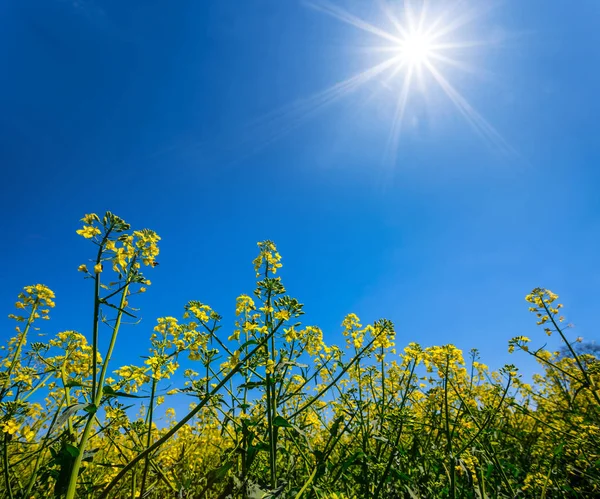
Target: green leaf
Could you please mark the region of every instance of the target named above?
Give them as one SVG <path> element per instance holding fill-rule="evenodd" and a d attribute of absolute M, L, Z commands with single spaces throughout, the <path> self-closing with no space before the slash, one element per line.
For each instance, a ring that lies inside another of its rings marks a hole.
<path fill-rule="evenodd" d="M 88 404 L 77 403 L 79 404 L 74 404 L 66 408 L 62 413 L 56 420 L 56 425 L 59 427 L 63 425 L 69 418 L 75 414 L 80 410 L 84 410 Z"/>
<path fill-rule="evenodd" d="M 273 419 L 273 426 L 280 427 L 292 427 L 292 424 L 287 421 L 286 419 L 279 415 Z"/>
<path fill-rule="evenodd" d="M 251 389 L 256 388 L 262 386 L 266 386 L 266 381 L 262 381 L 258 382 L 248 382 L 240 385 L 239 388 L 247 389 Z"/>
<path fill-rule="evenodd" d="M 95 455 L 99 450 L 99 448 L 96 448 L 84 451 L 82 460 L 85 462 L 92 462 Z"/>
<path fill-rule="evenodd" d="M 108 397 L 114 397 L 137 398 L 147 398 L 149 397 L 135 395 L 124 392 L 118 392 L 114 390 L 111 386 L 107 385 L 106 384 L 103 388 L 103 394 Z"/>
<path fill-rule="evenodd" d="M 246 347 L 258 344 L 259 343 L 255 340 L 248 340 L 240 346 L 239 350 L 244 350 Z"/>
<path fill-rule="evenodd" d="M 214 483 L 222 480 L 226 476 L 229 469 L 233 466 L 233 462 L 227 462 L 216 469 L 210 471 L 207 475 L 207 479 L 208 483 Z"/>
<path fill-rule="evenodd" d="M 342 471 L 344 471 L 347 469 L 351 466 L 355 464 L 355 462 L 364 457 L 365 455 L 362 451 L 358 451 L 351 456 L 342 463 Z"/>
<path fill-rule="evenodd" d="M 64 449 L 72 458 L 75 458 L 79 456 L 79 449 L 71 444 L 65 442 Z"/>
<path fill-rule="evenodd" d="M 257 445 L 249 445 L 248 447 L 247 454 L 247 458 L 246 458 L 248 463 L 251 463 L 258 452 L 263 451 L 265 452 L 269 450 L 269 445 L 263 442 L 261 442 Z"/>
<path fill-rule="evenodd" d="M 89 388 L 89 386 L 81 383 L 82 382 L 72 379 L 68 381 L 67 382 L 65 385 L 67 388 L 74 387 L 78 387 Z"/>
<path fill-rule="evenodd" d="M 89 414 L 95 414 L 97 411 L 97 406 L 94 404 L 90 404 L 83 409 L 83 410 Z"/>
<path fill-rule="evenodd" d="M 405 487 L 407 491 L 412 499 L 419 499 L 419 496 L 415 493 L 413 489 L 412 489 L 407 485 L 405 485 Z"/>
<path fill-rule="evenodd" d="M 340 425 L 343 420 L 343 416 L 339 416 L 341 417 L 336 418 L 333 423 L 330 429 L 330 434 L 333 438 L 334 437 L 336 436 L 339 430 Z"/>

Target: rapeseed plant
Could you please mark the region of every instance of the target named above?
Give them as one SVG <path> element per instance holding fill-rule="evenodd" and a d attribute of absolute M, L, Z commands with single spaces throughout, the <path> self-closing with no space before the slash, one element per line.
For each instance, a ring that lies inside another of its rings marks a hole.
<path fill-rule="evenodd" d="M 136 318 L 139 298 L 151 284 L 141 270 L 157 266 L 160 237 L 151 230 L 132 230 L 125 221 L 109 212 L 102 217 L 86 214 L 77 233 L 95 246 L 94 259 L 76 268 L 91 284 L 93 301 L 90 334 L 65 329 L 46 342 L 33 341 L 32 333 L 55 305 L 53 291 L 40 284 L 25 287 L 16 301 L 16 333 L 3 348 L 0 363 L 0 432 L 2 447 L 2 494 L 11 499 L 63 497 L 116 498 L 156 497 L 341 499 L 420 497 L 481 498 L 524 497 L 593 497 L 600 494 L 600 362 L 593 353 L 578 353 L 568 336 L 557 295 L 546 289 L 536 288 L 525 297 L 543 333 L 560 337 L 566 354 L 535 347 L 536 337 L 517 336 L 508 343 L 509 352 L 520 351 L 535 358 L 542 370 L 530 383 L 524 382 L 513 364 L 492 372 L 473 350 L 467 357 L 454 344 L 424 347 L 407 339 L 403 348 L 395 349 L 399 339 L 393 323 L 383 319 L 364 326 L 356 314 L 348 314 L 340 324 L 345 348 L 325 344 L 323 331 L 316 325 L 302 324 L 303 304 L 289 295 L 281 279 L 282 259 L 273 241 L 260 242 L 253 265 L 257 280 L 254 292 L 236 297 L 233 329 L 224 333 L 221 315 L 204 302 L 188 301 L 180 317 L 160 317 L 149 336 L 147 355 L 142 362 L 115 367 L 113 357 L 125 318 Z M 101 352 L 98 337 L 107 331 L 108 343 Z M 192 401 L 182 416 L 181 399 Z"/>

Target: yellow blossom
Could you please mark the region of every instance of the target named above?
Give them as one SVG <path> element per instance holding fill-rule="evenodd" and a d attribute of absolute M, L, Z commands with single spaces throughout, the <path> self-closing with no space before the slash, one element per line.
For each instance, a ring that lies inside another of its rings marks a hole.
<path fill-rule="evenodd" d="M 15 420 L 11 420 L 0 423 L 0 427 L 1 431 L 10 435 L 14 435 L 17 431 L 19 428 L 19 426 Z"/>
<path fill-rule="evenodd" d="M 87 239 L 90 239 L 97 235 L 101 234 L 101 232 L 98 228 L 88 225 L 84 225 L 83 229 L 80 229 L 75 232 Z"/>

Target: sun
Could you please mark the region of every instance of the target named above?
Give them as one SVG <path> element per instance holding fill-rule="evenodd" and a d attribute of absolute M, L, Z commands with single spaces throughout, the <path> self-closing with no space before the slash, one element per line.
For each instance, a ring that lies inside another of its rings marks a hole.
<path fill-rule="evenodd" d="M 401 57 L 402 61 L 411 66 L 421 66 L 425 64 L 430 63 L 430 59 L 433 54 L 433 50 L 434 46 L 432 38 L 423 32 L 416 31 L 407 35 L 398 46 L 398 52 Z"/>
<path fill-rule="evenodd" d="M 415 118 L 420 111 L 417 106 L 429 106 L 435 97 L 436 107 L 431 106 L 426 119 L 434 118 L 440 102 L 434 92 L 444 94 L 459 113 L 478 135 L 496 150 L 510 157 L 520 156 L 451 81 L 450 76 L 462 72 L 474 76 L 487 73 L 484 69 L 469 62 L 470 54 L 496 42 L 483 33 L 483 39 L 471 38 L 480 30 L 468 27 L 486 11 L 479 0 L 459 0 L 452 2 L 445 0 L 371 0 L 361 4 L 380 7 L 375 9 L 369 7 L 366 11 L 377 12 L 372 22 L 343 8 L 340 4 L 346 2 L 360 6 L 361 2 L 346 0 L 302 0 L 305 5 L 361 31 L 363 35 L 361 56 L 368 60 L 368 66 L 356 73 L 306 97 L 297 100 L 270 113 L 253 125 L 254 130 L 265 131 L 264 143 L 268 143 L 299 126 L 331 104 L 369 85 L 368 100 L 378 97 L 390 100 L 390 129 L 382 161 L 393 167 L 397 159 L 401 139 L 419 124 L 419 119 Z M 410 119 L 406 119 L 411 111 L 416 111 Z M 348 44 L 357 45 L 354 40 L 349 39 Z M 475 54 L 480 61 L 484 59 L 480 54 Z M 415 106 L 407 112 L 413 102 Z"/>
<path fill-rule="evenodd" d="M 307 115 L 373 81 L 381 81 L 380 87 L 390 90 L 395 96 L 395 111 L 390 130 L 389 147 L 392 158 L 396 155 L 408 103 L 415 87 L 424 92 L 436 86 L 445 94 L 460 113 L 480 136 L 506 153 L 515 154 L 513 150 L 489 122 L 470 104 L 468 100 L 450 81 L 446 74 L 448 69 L 477 74 L 481 68 L 474 67 L 464 60 L 469 50 L 480 50 L 488 44 L 485 40 L 461 39 L 461 30 L 480 16 L 483 10 L 478 2 L 466 0 L 449 3 L 443 0 L 374 0 L 382 14 L 376 22 L 371 22 L 342 8 L 339 4 L 342 0 L 304 0 L 307 5 L 372 36 L 377 43 L 370 46 L 375 64 L 352 76 L 302 101 Z"/>

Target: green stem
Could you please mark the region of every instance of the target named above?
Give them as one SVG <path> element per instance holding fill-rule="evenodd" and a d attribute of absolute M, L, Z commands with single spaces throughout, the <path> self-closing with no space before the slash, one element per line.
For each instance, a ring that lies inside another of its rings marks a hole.
<path fill-rule="evenodd" d="M 97 387 L 95 398 L 92 400 L 96 411 L 98 408 L 102 398 L 103 392 L 100 386 L 102 386 L 107 372 L 109 362 L 116 343 L 116 339 L 120 328 L 129 285 L 126 285 L 123 290 L 117 316 L 113 330 L 108 350 L 103 363 Z M 75 497 L 79 470 L 83 461 L 83 456 L 89 440 L 94 419 L 95 410 L 88 416 L 82 437 L 78 448 L 79 453 L 75 459 L 71 473 L 67 492 L 66 499 L 72 499 Z"/>
<path fill-rule="evenodd" d="M 146 443 L 146 448 L 149 448 L 151 444 L 152 436 L 153 408 L 155 395 L 156 391 L 156 385 L 157 383 L 156 378 L 152 378 L 151 395 L 149 408 L 148 421 L 148 429 Z M 144 497 L 147 475 L 149 463 L 149 453 L 145 458 L 144 466 L 141 485 L 140 497 Z"/>
<path fill-rule="evenodd" d="M 97 385 L 97 363 L 98 341 L 99 318 L 100 306 L 100 273 L 95 273 L 94 304 L 93 319 L 92 342 L 92 378 L 91 399 L 94 400 L 96 395 Z M 102 246 L 101 246 L 98 253 L 97 264 L 100 264 L 100 261 L 102 253 Z"/>
<path fill-rule="evenodd" d="M 93 318 L 92 341 L 92 380 L 91 399 L 95 401 L 97 388 L 97 361 L 98 343 L 99 317 L 101 301 L 100 296 L 100 286 L 101 288 L 100 277 L 101 273 L 94 273 L 94 305 Z M 105 244 L 113 228 L 112 224 L 108 229 L 99 245 L 96 261 L 95 265 L 101 265 L 102 256 Z"/>
<path fill-rule="evenodd" d="M 381 477 L 373 495 L 374 499 L 378 498 L 381 492 L 392 467 L 395 458 L 397 453 L 403 431 L 404 422 L 401 419 L 399 427 L 395 428 L 396 436 L 394 444 L 390 450 L 390 454 L 384 472 Z M 415 359 L 412 365 L 404 393 L 399 408 L 400 417 L 408 398 L 412 380 L 417 363 Z"/>
<path fill-rule="evenodd" d="M 276 459 L 276 430 L 274 427 L 273 422 L 276 416 L 276 404 L 274 400 L 274 392 L 272 388 L 272 384 L 271 374 L 266 370 L 266 390 L 267 422 L 269 441 L 269 456 L 270 478 L 271 488 L 276 488 L 277 484 Z M 274 331 L 272 325 L 269 311 L 271 306 L 271 290 L 269 287 L 265 302 L 265 323 L 269 332 Z M 270 340 L 265 343 L 266 358 L 271 360 L 274 367 L 275 349 L 275 341 L 274 334 L 270 334 Z M 265 279 L 268 279 L 269 265 L 265 266 Z M 269 349 L 269 342 L 271 344 Z"/>
<path fill-rule="evenodd" d="M 46 386 L 46 382 L 54 375 L 54 372 L 50 372 L 44 379 L 24 396 L 19 400 L 24 401 L 22 402 L 26 401 L 40 388 Z"/>
<path fill-rule="evenodd" d="M 331 382 L 322 389 L 314 396 L 293 412 L 288 419 L 292 419 L 296 417 L 322 397 L 330 388 L 336 385 L 338 381 L 342 378 L 351 367 L 362 358 L 363 354 L 371 348 L 376 338 L 374 338 L 356 355 L 352 359 Z M 381 335 L 386 331 L 382 331 Z"/>
<path fill-rule="evenodd" d="M 65 399 L 67 407 L 71 406 L 70 390 L 67 386 L 66 373 L 65 368 L 66 360 L 61 367 L 61 380 L 63 384 L 65 395 Z M 68 425 L 69 435 L 73 436 L 75 435 L 73 427 L 72 418 L 70 415 L 68 418 Z"/>
<path fill-rule="evenodd" d="M 8 455 L 8 438 L 9 438 L 8 434 L 4 434 L 3 444 L 4 442 L 3 449 L 3 465 L 7 494 L 10 499 L 15 499 L 12 491 L 12 486 L 10 482 L 9 466 Z"/>
<path fill-rule="evenodd" d="M 29 480 L 26 491 L 23 495 L 23 497 L 31 497 L 31 492 L 35 483 L 37 474 L 40 464 L 42 458 L 45 454 L 48 447 L 49 447 L 48 442 L 50 439 L 50 435 L 59 416 L 61 408 L 65 401 L 64 396 L 58 405 L 52 420 L 49 426 L 45 436 L 40 445 L 40 450 L 37 455 L 33 470 L 30 475 Z"/>
<path fill-rule="evenodd" d="M 20 338 L 16 349 L 15 350 L 10 366 L 6 373 L 6 379 L 4 383 L 0 392 L 0 401 L 4 398 L 5 394 L 10 386 L 10 377 L 20 355 L 22 347 L 24 343 L 31 325 L 33 322 L 36 311 L 39 304 L 38 299 L 36 299 L 33 304 L 26 326 Z"/>
<path fill-rule="evenodd" d="M 594 388 L 594 385 L 582 363 L 581 362 L 579 357 L 565 336 L 562 330 L 558 325 L 555 320 L 553 314 L 549 310 L 547 305 L 542 298 L 542 303 L 547 314 L 560 336 L 563 341 L 566 345 L 576 362 L 578 366 L 584 377 L 587 386 L 590 390 L 596 402 L 596 403 L 600 405 L 600 397 Z"/>
<path fill-rule="evenodd" d="M 450 467 L 449 471 L 450 477 L 450 498 L 453 499 L 456 497 L 455 470 L 455 461 L 452 452 L 452 433 L 450 430 L 450 421 L 448 397 L 448 386 L 449 364 L 449 356 L 448 354 L 446 361 L 444 381 L 443 388 L 444 386 L 444 401 L 445 423 L 445 429 L 447 441 L 447 453 L 449 460 Z"/>
<path fill-rule="evenodd" d="M 318 468 L 316 465 L 312 473 L 308 479 L 300 490 L 295 497 L 295 499 L 300 499 L 312 483 L 316 475 Z"/>
<path fill-rule="evenodd" d="M 132 469 L 140 460 L 161 446 L 192 419 L 212 398 L 220 389 L 228 383 L 231 378 L 237 374 L 240 369 L 246 362 L 260 351 L 269 340 L 271 336 L 276 331 L 273 331 L 260 341 L 252 351 L 237 363 L 235 367 L 199 402 L 197 406 L 193 409 L 157 441 L 130 461 L 127 465 L 122 468 L 101 493 L 97 499 L 103 499 L 107 498 L 109 493 L 126 473 Z"/>

